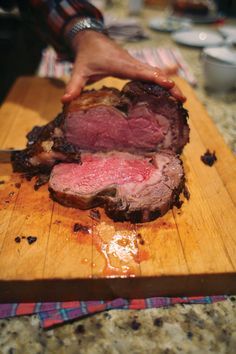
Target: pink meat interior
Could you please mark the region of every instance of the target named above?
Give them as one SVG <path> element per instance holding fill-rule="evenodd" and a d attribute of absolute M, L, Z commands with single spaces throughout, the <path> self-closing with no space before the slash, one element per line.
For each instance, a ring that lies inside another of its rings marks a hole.
<path fill-rule="evenodd" d="M 73 193 L 88 194 L 99 191 L 112 185 L 121 185 L 129 183 L 141 183 L 150 178 L 151 175 L 156 169 L 149 161 L 148 159 L 136 157 L 132 155 L 124 153 L 114 155 L 96 154 L 91 155 L 86 153 L 82 158 L 82 163 L 81 165 L 74 163 L 66 164 L 64 163 L 56 165 L 53 169 L 50 181 L 51 187 L 55 190 L 59 189 L 62 191 L 66 191 L 73 190 Z"/>
<path fill-rule="evenodd" d="M 132 148 L 150 150 L 155 150 L 158 143 L 163 141 L 170 127 L 170 121 L 163 115 L 152 112 L 147 104 L 141 102 L 129 111 L 128 119 L 122 112 L 111 106 L 101 105 L 90 109 L 86 111 L 81 110 L 68 113 L 66 119 L 65 131 L 67 141 L 80 147 L 81 149 L 98 151 L 101 150 L 115 150 Z"/>

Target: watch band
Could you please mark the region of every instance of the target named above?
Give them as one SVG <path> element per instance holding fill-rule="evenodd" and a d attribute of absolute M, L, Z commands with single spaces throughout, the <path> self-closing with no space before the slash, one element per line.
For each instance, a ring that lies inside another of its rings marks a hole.
<path fill-rule="evenodd" d="M 98 20 L 91 18 L 82 18 L 80 19 L 79 19 L 66 35 L 66 40 L 70 42 L 71 42 L 76 35 L 78 33 L 84 30 L 93 30 L 99 32 L 103 32 L 105 33 L 104 27 L 102 22 Z"/>

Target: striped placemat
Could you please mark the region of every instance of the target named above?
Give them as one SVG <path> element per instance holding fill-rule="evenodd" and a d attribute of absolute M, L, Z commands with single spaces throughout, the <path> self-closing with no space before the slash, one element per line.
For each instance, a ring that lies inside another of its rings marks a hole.
<path fill-rule="evenodd" d="M 197 81 L 187 63 L 180 52 L 177 48 L 159 47 L 146 47 L 148 48 L 136 49 L 128 49 L 128 50 L 132 56 L 141 61 L 153 66 L 157 66 L 163 69 L 166 68 L 176 68 L 176 74 L 182 77 L 192 85 L 196 85 Z M 49 47 L 42 52 L 42 57 L 37 73 L 41 77 L 62 78 L 62 77 L 66 78 L 70 76 L 73 65 L 70 61 L 60 61 L 56 53 L 53 48 Z"/>

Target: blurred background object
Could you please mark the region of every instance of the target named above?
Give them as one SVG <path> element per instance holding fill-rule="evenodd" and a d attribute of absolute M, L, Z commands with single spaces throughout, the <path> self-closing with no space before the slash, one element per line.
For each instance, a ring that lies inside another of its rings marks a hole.
<path fill-rule="evenodd" d="M 208 15 L 215 12 L 216 11 L 216 7 L 214 1 L 210 0 L 177 0 L 173 1 L 173 10 L 178 14 L 185 15 L 183 14 L 192 15 L 203 16 Z"/>
<path fill-rule="evenodd" d="M 215 2 L 218 8 L 218 10 L 222 12 L 226 15 L 230 17 L 235 18 L 236 14 L 236 1 L 234 0 L 215 0 Z"/>
<path fill-rule="evenodd" d="M 145 4 L 149 6 L 158 6 L 162 7 L 169 6 L 171 4 L 172 0 L 145 0 Z"/>
<path fill-rule="evenodd" d="M 195 24 L 214 23 L 219 22 L 224 20 L 225 16 L 219 12 L 217 5 L 214 0 L 172 0 L 172 16 L 178 18 L 184 18 L 191 19 Z"/>
<path fill-rule="evenodd" d="M 218 56 L 212 57 L 212 52 L 209 53 L 210 47 L 203 50 L 201 61 L 202 59 L 203 71 L 205 82 L 205 86 L 216 92 L 226 92 L 236 88 L 236 63 L 227 63 L 221 60 L 220 59 L 219 52 Z M 233 51 L 231 54 L 235 58 L 235 54 Z M 228 52 L 228 57 L 230 54 Z"/>
<path fill-rule="evenodd" d="M 10 88 L 18 76 L 29 75 L 34 75 L 41 59 L 42 51 L 45 45 L 36 34 L 33 28 L 29 31 L 21 17 L 15 1 L 11 0 L 0 0 L 0 53 L 1 51 L 0 60 L 0 76 L 1 80 L 0 89 L 0 105 Z"/>
<path fill-rule="evenodd" d="M 143 8 L 144 2 L 143 4 L 143 0 L 127 0 L 128 2 L 128 13 L 131 15 L 136 15 L 140 14 Z"/>

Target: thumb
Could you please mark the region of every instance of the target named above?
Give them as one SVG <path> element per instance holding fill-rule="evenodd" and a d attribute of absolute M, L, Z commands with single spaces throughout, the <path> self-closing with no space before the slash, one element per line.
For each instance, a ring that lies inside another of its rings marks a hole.
<path fill-rule="evenodd" d="M 77 73 L 73 73 L 71 78 L 66 87 L 65 93 L 61 99 L 62 104 L 63 103 L 67 103 L 71 101 L 79 96 L 82 90 L 86 84 L 86 78 L 76 72 Z"/>

